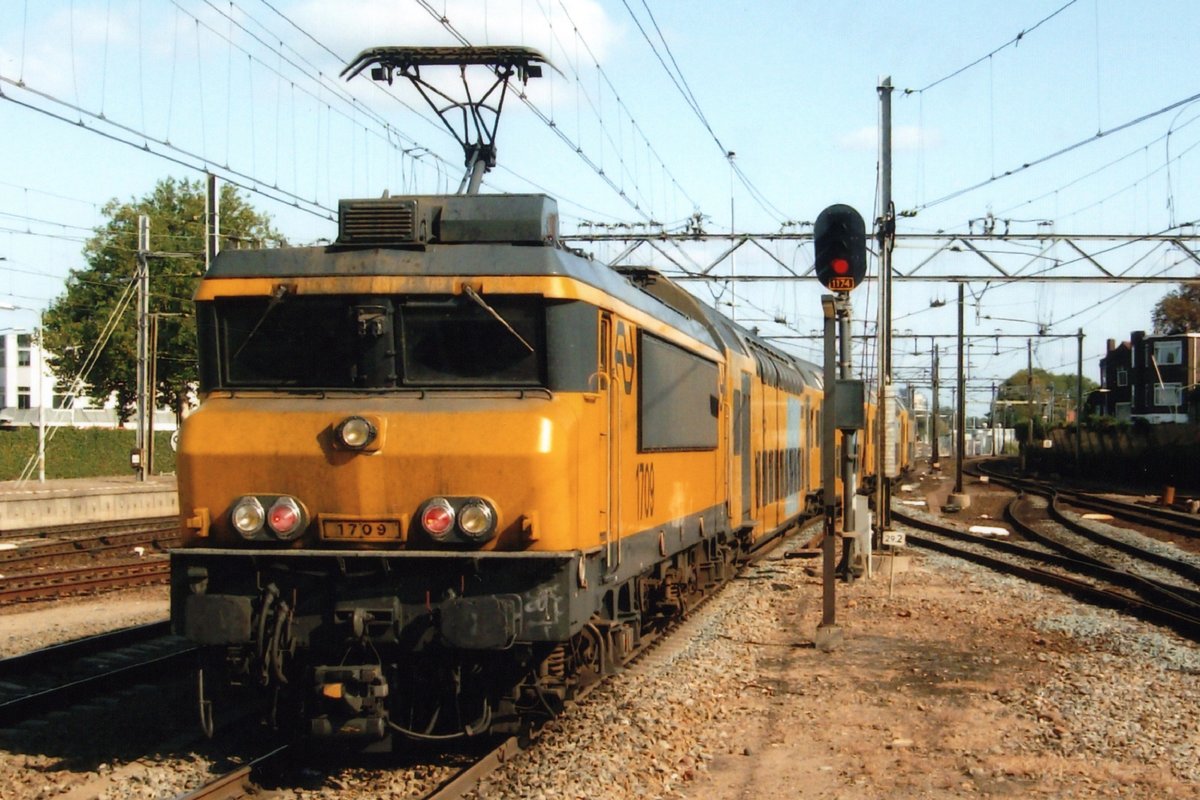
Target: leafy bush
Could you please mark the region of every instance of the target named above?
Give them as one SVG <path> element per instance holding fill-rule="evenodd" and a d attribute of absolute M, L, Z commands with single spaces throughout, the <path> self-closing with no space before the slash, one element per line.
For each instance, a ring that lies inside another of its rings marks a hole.
<path fill-rule="evenodd" d="M 130 464 L 130 454 L 135 442 L 134 430 L 82 429 L 64 427 L 47 431 L 45 467 L 47 479 L 84 478 L 107 476 L 128 476 L 134 474 Z M 23 427 L 10 430 L 0 430 L 0 480 L 17 480 L 27 462 L 36 458 L 38 433 L 35 427 Z M 170 446 L 170 432 L 156 432 L 154 475 L 174 473 L 175 468 L 175 455 Z M 36 464 L 33 468 L 33 479 L 36 479 Z"/>

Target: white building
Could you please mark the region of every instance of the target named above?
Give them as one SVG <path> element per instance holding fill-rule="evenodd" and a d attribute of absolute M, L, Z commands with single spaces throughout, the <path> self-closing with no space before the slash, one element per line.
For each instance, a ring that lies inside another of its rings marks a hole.
<path fill-rule="evenodd" d="M 0 334 L 0 426 L 36 426 L 39 421 L 39 409 L 44 405 L 44 422 L 48 426 L 117 428 L 119 424 L 114 401 L 110 400 L 101 407 L 92 397 L 84 395 L 71 398 L 56 391 L 56 379 L 41 351 L 36 335 L 31 332 L 14 330 Z M 175 430 L 175 414 L 168 408 L 155 411 L 154 430 Z"/>
<path fill-rule="evenodd" d="M 15 420 L 27 417 L 35 419 L 38 407 L 44 405 L 48 413 L 60 404 L 54 390 L 56 381 L 49 368 L 33 333 L 17 330 L 0 334 L 0 391 L 2 395 L 2 415 Z"/>

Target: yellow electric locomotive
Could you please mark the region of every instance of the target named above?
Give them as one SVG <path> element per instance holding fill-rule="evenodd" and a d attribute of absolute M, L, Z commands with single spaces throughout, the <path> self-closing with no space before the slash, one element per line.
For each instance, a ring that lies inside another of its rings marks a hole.
<path fill-rule="evenodd" d="M 172 615 L 176 630 L 204 647 L 202 713 L 221 686 L 260 686 L 278 693 L 280 712 L 313 734 L 386 742 L 394 733 L 415 739 L 463 736 L 514 724 L 523 709 L 554 707 L 581 669 L 608 669 L 657 620 L 681 613 L 694 592 L 726 576 L 738 552 L 800 518 L 814 499 L 820 388 L 817 370 L 770 349 L 654 273 L 621 274 L 558 246 L 556 205 L 545 196 L 408 196 L 341 203 L 339 241 L 327 247 L 229 251 L 218 256 L 196 294 L 203 404 L 184 424 L 178 457 L 179 489 L 186 543 L 172 554 Z"/>

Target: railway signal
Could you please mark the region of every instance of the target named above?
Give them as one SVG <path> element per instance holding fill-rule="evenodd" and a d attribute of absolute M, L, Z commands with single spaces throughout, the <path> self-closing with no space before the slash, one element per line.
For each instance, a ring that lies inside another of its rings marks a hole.
<path fill-rule="evenodd" d="M 853 208 L 844 204 L 834 204 L 823 210 L 814 224 L 815 269 L 817 277 L 824 286 L 835 292 L 849 292 L 862 283 L 866 274 L 866 249 L 865 224 L 860 214 Z"/>

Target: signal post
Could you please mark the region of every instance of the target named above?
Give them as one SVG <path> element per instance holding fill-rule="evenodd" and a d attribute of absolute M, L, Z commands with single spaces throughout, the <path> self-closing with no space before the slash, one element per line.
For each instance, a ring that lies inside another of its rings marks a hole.
<path fill-rule="evenodd" d="M 865 423 L 865 389 L 863 381 L 851 379 L 851 350 L 849 293 L 863 281 L 866 271 L 865 225 L 860 214 L 849 205 L 837 204 L 823 210 L 814 224 L 815 272 L 821 283 L 836 294 L 821 297 L 824 322 L 824 402 L 822 440 L 822 491 L 824 515 L 824 534 L 822 544 L 823 572 L 823 612 L 814 643 L 825 652 L 836 648 L 842 638 L 842 631 L 836 623 L 836 539 L 838 535 L 836 520 L 835 448 L 837 430 L 842 432 L 843 513 L 841 535 L 843 539 L 843 575 L 851 576 L 852 538 L 856 527 L 855 504 L 857 481 L 857 432 Z"/>

